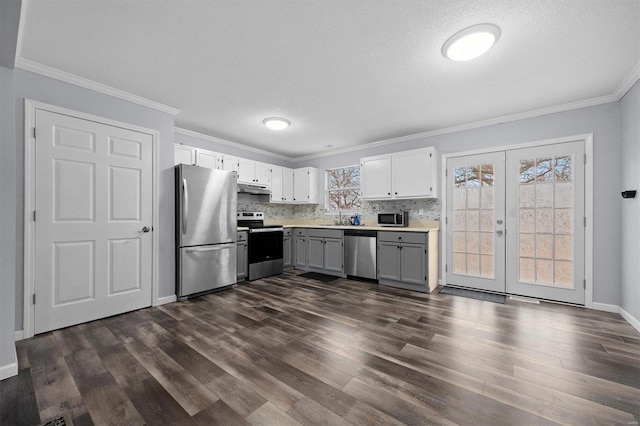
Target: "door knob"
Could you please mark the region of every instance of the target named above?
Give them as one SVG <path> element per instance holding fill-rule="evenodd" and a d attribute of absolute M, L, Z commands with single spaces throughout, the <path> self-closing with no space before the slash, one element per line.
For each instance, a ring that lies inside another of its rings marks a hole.
<path fill-rule="evenodd" d="M 151 228 L 147 226 L 145 226 L 141 229 L 142 230 L 138 232 L 142 233 L 147 233 L 151 231 Z"/>

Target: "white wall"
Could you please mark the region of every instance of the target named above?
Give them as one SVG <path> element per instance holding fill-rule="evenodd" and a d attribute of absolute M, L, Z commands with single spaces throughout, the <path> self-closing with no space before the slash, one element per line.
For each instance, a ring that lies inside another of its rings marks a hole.
<path fill-rule="evenodd" d="M 616 305 L 620 305 L 620 257 L 621 251 L 620 208 L 620 172 L 621 156 L 620 133 L 620 104 L 617 102 L 496 125 L 387 145 L 299 162 L 295 167 L 308 166 L 318 167 L 321 171 L 328 168 L 357 164 L 361 157 L 370 156 L 430 146 L 435 146 L 441 154 L 460 152 L 509 145 L 514 145 L 542 140 L 588 133 L 594 133 L 594 205 L 594 302 Z M 323 194 L 323 179 L 321 179 L 320 194 Z"/>
<path fill-rule="evenodd" d="M 621 242 L 622 277 L 621 290 L 621 307 L 638 321 L 640 321 L 640 82 L 637 82 L 621 101 L 621 134 L 622 158 L 621 168 L 622 176 L 619 191 L 628 190 L 638 190 L 639 192 L 635 199 L 627 199 L 621 200 L 622 207 L 621 216 L 622 235 Z"/>
<path fill-rule="evenodd" d="M 16 330 L 22 330 L 23 316 L 23 276 L 24 222 L 23 218 L 24 194 L 24 99 L 30 99 L 70 109 L 159 131 L 159 223 L 155 231 L 159 241 L 159 297 L 175 295 L 174 240 L 174 178 L 173 169 L 174 117 L 168 114 L 30 72 L 16 68 L 14 72 L 15 103 L 15 142 L 16 190 L 18 199 L 15 226 L 18 234 L 15 249 L 16 278 L 15 283 L 15 308 Z"/>
<path fill-rule="evenodd" d="M 2 368 L 15 363 L 14 329 L 15 311 L 14 305 L 16 286 L 15 254 L 16 240 L 16 180 L 14 158 L 15 145 L 14 140 L 13 79 L 13 70 L 0 66 L 0 153 L 0 216 L 0 379 L 6 378 Z"/>

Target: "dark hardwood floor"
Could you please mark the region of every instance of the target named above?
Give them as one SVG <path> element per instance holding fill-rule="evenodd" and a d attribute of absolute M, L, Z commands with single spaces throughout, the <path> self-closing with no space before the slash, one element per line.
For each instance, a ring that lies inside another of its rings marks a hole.
<path fill-rule="evenodd" d="M 295 272 L 239 285 L 235 289 L 167 305 L 141 310 L 44 334 L 17 343 L 19 375 L 0 382 L 0 420 L 2 425 L 37 425 L 64 414 L 75 426 L 91 424 L 205 425 L 428 424 L 532 425 L 543 424 L 637 424 L 640 419 L 640 334 L 618 315 L 555 304 L 534 305 L 510 300 L 504 305 L 439 294 L 428 295 L 342 279 L 327 283 L 305 279 Z"/>

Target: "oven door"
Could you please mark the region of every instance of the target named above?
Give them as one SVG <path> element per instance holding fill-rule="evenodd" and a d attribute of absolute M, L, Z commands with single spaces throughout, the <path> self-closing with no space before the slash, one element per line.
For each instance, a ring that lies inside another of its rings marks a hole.
<path fill-rule="evenodd" d="M 282 228 L 253 228 L 249 230 L 249 240 L 248 244 L 249 258 L 249 264 L 254 264 L 263 262 L 283 259 L 283 232 Z"/>

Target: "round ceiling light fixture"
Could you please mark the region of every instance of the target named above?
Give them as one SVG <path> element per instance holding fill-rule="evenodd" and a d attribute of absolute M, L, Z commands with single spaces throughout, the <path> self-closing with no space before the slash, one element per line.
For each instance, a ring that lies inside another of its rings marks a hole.
<path fill-rule="evenodd" d="M 501 31 L 499 27 L 493 24 L 484 23 L 472 26 L 464 29 L 451 36 L 444 44 L 442 48 L 442 53 L 445 57 L 455 61 L 467 61 L 478 57 L 487 52 L 497 41 L 501 35 Z"/>
<path fill-rule="evenodd" d="M 282 130 L 286 128 L 291 124 L 289 120 L 283 118 L 277 117 L 271 117 L 263 119 L 263 122 L 265 126 L 272 130 Z"/>

